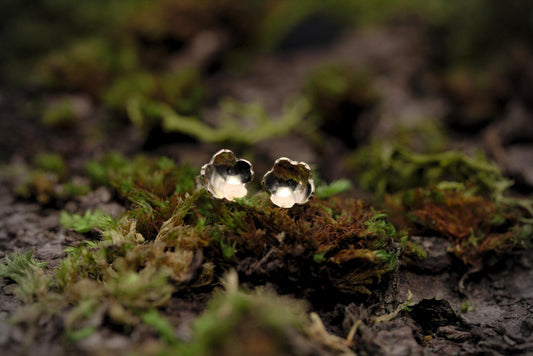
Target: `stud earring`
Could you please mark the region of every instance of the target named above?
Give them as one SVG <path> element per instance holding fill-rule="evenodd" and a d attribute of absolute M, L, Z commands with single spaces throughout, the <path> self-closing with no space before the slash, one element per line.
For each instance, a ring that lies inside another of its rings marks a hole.
<path fill-rule="evenodd" d="M 308 164 L 304 162 L 293 161 L 285 157 L 283 157 L 276 160 L 272 169 L 266 173 L 262 181 L 263 188 L 270 194 L 270 199 L 276 206 L 284 208 L 290 208 L 295 204 L 306 204 L 314 194 L 315 188 L 311 170 Z"/>
<path fill-rule="evenodd" d="M 214 198 L 221 199 L 225 199 L 232 201 L 236 198 L 243 198 L 247 193 L 246 184 L 252 180 L 254 173 L 250 162 L 243 159 L 237 159 L 234 153 L 230 150 L 226 149 L 222 149 L 213 155 L 209 163 L 202 166 L 200 173 L 200 181 L 205 188 Z"/>

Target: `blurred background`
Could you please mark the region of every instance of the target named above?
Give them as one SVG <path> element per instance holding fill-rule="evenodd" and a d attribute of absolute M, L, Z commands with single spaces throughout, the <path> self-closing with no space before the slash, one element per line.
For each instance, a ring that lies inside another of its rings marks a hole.
<path fill-rule="evenodd" d="M 279 155 L 313 163 L 318 175 L 325 181 L 346 177 L 366 191 L 383 192 L 366 172 L 394 148 L 427 155 L 456 148 L 470 155 L 483 155 L 496 162 L 515 182 L 515 192 L 531 194 L 533 185 L 533 51 L 533 2 L 525 0 L 384 0 L 380 1 L 338 0 L 333 1 L 261 0 L 126 0 L 81 2 L 72 0 L 3 0 L 0 18 L 0 163 L 29 162 L 58 157 L 68 163 L 72 174 L 82 174 L 88 160 L 101 158 L 114 151 L 127 156 L 138 154 L 163 155 L 199 166 L 221 148 L 228 148 L 253 161 L 258 176 L 267 171 Z"/>

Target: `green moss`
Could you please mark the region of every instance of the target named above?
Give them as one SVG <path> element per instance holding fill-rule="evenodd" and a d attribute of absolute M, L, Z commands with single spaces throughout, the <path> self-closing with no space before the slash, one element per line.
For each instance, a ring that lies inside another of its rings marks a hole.
<path fill-rule="evenodd" d="M 20 183 L 17 184 L 14 191 L 17 196 L 25 199 L 34 200 L 41 204 L 48 204 L 53 201 L 56 195 L 56 186 L 58 182 L 58 177 L 54 174 L 36 170 L 34 171 L 26 171 L 22 177 Z"/>
<path fill-rule="evenodd" d="M 401 247 L 401 252 L 400 256 L 404 264 L 410 264 L 427 258 L 427 253 L 423 247 L 411 240 L 405 229 L 400 234 L 399 240 Z"/>
<path fill-rule="evenodd" d="M 159 313 L 155 309 L 151 309 L 140 316 L 144 323 L 153 327 L 161 336 L 167 343 L 173 344 L 177 344 L 177 339 L 175 335 L 174 327 L 170 324 L 168 320 L 166 319 Z"/>
<path fill-rule="evenodd" d="M 134 160 L 130 161 L 120 155 L 112 152 L 99 161 L 90 161 L 86 166 L 86 170 L 89 176 L 95 185 L 106 185 L 115 189 L 120 196 L 133 202 L 146 201 L 157 204 L 157 202 L 163 199 L 168 198 L 174 193 L 192 192 L 195 186 L 195 177 L 197 173 L 190 165 L 186 165 L 177 166 L 173 161 L 166 157 L 156 158 L 151 158 L 144 156 L 137 156 Z"/>
<path fill-rule="evenodd" d="M 219 240 L 220 242 L 220 246 L 222 250 L 222 253 L 223 257 L 229 260 L 230 259 L 233 257 L 237 250 L 236 247 L 236 243 L 238 242 L 234 241 L 232 244 L 228 244 L 223 241 L 224 240 Z"/>
<path fill-rule="evenodd" d="M 102 95 L 103 102 L 110 108 L 126 110 L 128 101 L 133 98 L 144 97 L 149 97 L 156 91 L 157 85 L 157 79 L 155 75 L 147 72 L 136 72 L 131 75 L 120 77 L 111 84 Z"/>
<path fill-rule="evenodd" d="M 5 170 L 6 176 L 13 187 L 13 191 L 17 197 L 29 200 L 34 200 L 43 205 L 61 202 L 89 193 L 91 189 L 84 180 L 77 177 L 70 177 L 66 163 L 60 155 L 52 153 L 42 153 L 37 155 L 33 159 L 33 165 L 21 164 L 17 164 L 9 166 Z"/>
<path fill-rule="evenodd" d="M 63 228 L 70 228 L 76 231 L 81 233 L 85 233 L 91 231 L 94 227 L 100 228 L 104 228 L 112 223 L 112 219 L 108 215 L 103 212 L 99 210 L 87 210 L 83 216 L 76 214 L 71 214 L 65 211 L 61 211 L 59 221 Z"/>
<path fill-rule="evenodd" d="M 152 100 L 161 102 L 167 104 L 181 115 L 198 115 L 200 111 L 200 106 L 203 101 L 205 91 L 201 83 L 199 71 L 194 68 L 187 68 L 172 72 L 160 74 L 154 74 L 146 72 L 142 72 L 118 78 L 106 91 L 103 95 L 104 102 L 110 107 L 124 110 L 125 112 L 129 110 L 130 118 L 135 125 L 144 129 L 149 129 L 154 126 L 160 124 L 156 118 L 144 118 L 138 121 L 138 115 L 135 115 L 132 110 L 138 100 Z"/>
<path fill-rule="evenodd" d="M 33 164 L 36 169 L 56 174 L 58 177 L 62 177 L 66 175 L 67 171 L 67 167 L 63 159 L 59 154 L 51 153 L 41 153 L 36 155 L 33 159 Z"/>
<path fill-rule="evenodd" d="M 70 91 L 74 90 L 86 92 L 94 96 L 100 96 L 118 75 L 130 72 L 138 67 L 138 62 L 136 53 L 132 47 L 126 45 L 118 46 L 108 38 L 100 37 L 93 37 L 74 42 L 67 48 L 50 53 L 41 60 L 38 66 L 38 77 L 43 84 L 52 88 Z"/>
<path fill-rule="evenodd" d="M 32 258 L 33 250 L 26 253 L 13 254 L 5 257 L 4 261 L 0 265 L 0 278 L 9 279 L 17 283 L 17 288 L 14 293 L 27 303 L 28 303 L 33 301 L 46 295 L 51 281 L 49 277 L 45 275 L 43 269 L 46 263 L 38 263 Z"/>
<path fill-rule="evenodd" d="M 467 184 L 478 194 L 487 194 L 496 199 L 501 199 L 505 190 L 513 183 L 509 180 L 504 178 L 500 170 L 495 164 L 488 161 L 482 156 L 476 157 L 470 157 L 461 152 L 455 151 L 428 154 L 420 153 L 415 153 L 404 147 L 392 145 L 385 142 L 376 142 L 369 146 L 360 149 L 351 157 L 350 164 L 358 176 L 361 187 L 374 192 L 379 198 L 383 199 L 385 195 L 418 187 L 422 187 L 443 182 L 453 182 L 461 184 Z"/>
<path fill-rule="evenodd" d="M 384 215 L 365 208 L 363 202 L 346 199 L 333 199 L 329 202 L 318 200 L 314 200 L 304 206 L 289 210 L 273 208 L 265 201 L 260 200 L 254 205 L 238 205 L 202 198 L 196 202 L 195 210 L 216 232 L 216 238 L 234 244 L 238 252 L 230 262 L 237 267 L 242 259 L 261 261 L 271 249 L 279 250 L 275 258 L 284 275 L 277 276 L 277 283 L 284 284 L 291 280 L 298 280 L 299 288 L 307 288 L 309 284 L 322 284 L 323 288 L 335 290 L 340 293 L 370 293 L 369 287 L 378 283 L 382 276 L 394 270 L 397 262 L 397 254 L 393 246 L 397 235 L 396 230 L 386 220 Z M 224 259 L 223 249 L 211 244 L 203 251 L 215 262 Z M 385 253 L 390 254 L 390 259 L 379 258 Z M 383 250 L 380 256 L 373 254 L 374 250 Z M 209 204 L 209 209 L 201 209 L 203 204 Z M 321 256 L 320 263 L 317 263 L 317 256 Z M 255 271 L 254 273 L 276 273 Z"/>
<path fill-rule="evenodd" d="M 335 195 L 337 195 L 350 190 L 352 186 L 350 181 L 346 179 L 341 179 L 333 182 L 328 185 L 324 184 L 325 185 L 318 185 L 316 188 L 315 194 L 318 198 L 325 199 Z"/>
<path fill-rule="evenodd" d="M 69 340 L 73 342 L 76 342 L 84 339 L 88 337 L 97 331 L 97 327 L 92 326 L 88 326 L 74 331 L 68 331 L 66 335 Z"/>
<path fill-rule="evenodd" d="M 302 123 L 309 109 L 307 100 L 300 98 L 289 104 L 285 105 L 280 118 L 272 118 L 265 110 L 262 105 L 255 103 L 241 103 L 227 98 L 219 104 L 221 112 L 217 127 L 211 127 L 197 117 L 180 114 L 169 105 L 162 102 L 152 101 L 135 98 L 128 101 L 128 114 L 132 122 L 141 127 L 148 125 L 153 122 L 160 122 L 163 130 L 167 132 L 179 132 L 193 137 L 204 142 L 229 142 L 239 144 L 254 144 L 268 138 L 283 136 L 297 129 Z"/>
<path fill-rule="evenodd" d="M 43 111 L 41 121 L 44 126 L 51 128 L 70 128 L 74 126 L 76 121 L 78 118 L 73 106 L 72 102 L 68 99 L 64 99 L 55 103 L 54 103 L 48 107 Z"/>
<path fill-rule="evenodd" d="M 27 274 L 32 273 L 35 269 L 39 269 L 44 267 L 47 264 L 43 262 L 39 263 L 33 259 L 33 251 L 29 251 L 26 253 L 14 254 L 10 256 L 5 257 L 5 265 L 3 262 L 0 266 L 0 278 L 8 278 L 16 282 L 21 280 L 25 278 Z"/>
<path fill-rule="evenodd" d="M 303 334 L 306 324 L 305 305 L 285 297 L 281 297 L 267 291 L 255 291 L 250 293 L 239 290 L 237 285 L 236 274 L 232 274 L 226 282 L 226 291 L 215 296 L 210 302 L 206 310 L 195 322 L 193 326 L 193 340 L 179 349 L 181 354 L 188 355 L 211 355 L 223 353 L 240 354 L 244 355 L 251 354 L 289 354 L 291 349 L 290 338 L 287 333 L 292 330 Z"/>
<path fill-rule="evenodd" d="M 92 160 L 86 163 L 85 168 L 87 175 L 92 181 L 96 185 L 106 185 L 110 184 L 110 180 L 109 175 L 111 171 L 115 170 L 119 170 L 128 165 L 127 159 L 121 155 L 113 152 L 108 154 L 98 161 Z"/>
<path fill-rule="evenodd" d="M 61 192 L 59 193 L 63 198 L 83 196 L 87 194 L 91 191 L 91 187 L 87 184 L 80 182 L 71 181 L 65 183 L 61 185 Z"/>
<path fill-rule="evenodd" d="M 193 192 L 195 188 L 195 177 L 199 173 L 188 164 L 178 165 L 168 158 L 151 158 L 144 156 L 137 156 L 131 161 L 118 154 L 110 154 L 99 161 L 91 161 L 86 166 L 86 170 L 95 185 L 104 185 L 113 188 L 120 198 L 133 205 L 129 215 L 136 220 L 136 229 L 147 239 L 154 239 L 164 221 L 169 219 L 182 201 L 184 194 Z"/>

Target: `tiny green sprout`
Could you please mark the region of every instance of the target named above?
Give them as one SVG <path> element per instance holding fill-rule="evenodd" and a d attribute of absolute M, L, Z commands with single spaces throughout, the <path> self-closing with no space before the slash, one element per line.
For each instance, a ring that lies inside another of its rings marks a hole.
<path fill-rule="evenodd" d="M 469 246 L 477 247 L 478 245 L 478 241 L 482 240 L 483 236 L 477 236 L 472 228 L 469 229 L 470 233 L 469 236 L 466 242 Z"/>
<path fill-rule="evenodd" d="M 41 153 L 36 155 L 33 159 L 33 163 L 35 168 L 46 172 L 50 172 L 56 174 L 59 178 L 65 175 L 67 171 L 67 167 L 63 159 L 59 154 L 51 153 Z"/>
<path fill-rule="evenodd" d="M 97 327 L 93 326 L 87 326 L 77 330 L 72 330 L 67 332 L 66 335 L 67 339 L 73 342 L 81 341 L 81 340 L 85 339 L 93 334 L 97 329 Z"/>
<path fill-rule="evenodd" d="M 313 257 L 313 261 L 316 263 L 322 263 L 324 259 L 327 252 L 328 251 L 323 251 L 323 252 L 315 254 Z"/>
<path fill-rule="evenodd" d="M 507 219 L 500 213 L 495 213 L 490 217 L 490 221 L 491 225 L 496 226 L 500 226 L 504 225 Z"/>
<path fill-rule="evenodd" d="M 141 318 L 144 323 L 154 328 L 168 344 L 177 344 L 177 339 L 175 335 L 174 328 L 167 319 L 162 316 L 157 310 L 152 308 L 146 312 L 141 315 Z"/>
<path fill-rule="evenodd" d="M 91 190 L 90 186 L 86 184 L 82 183 L 72 182 L 73 181 L 65 183 L 61 186 L 62 189 L 61 194 L 62 196 L 71 197 L 83 196 L 89 193 Z"/>
<path fill-rule="evenodd" d="M 257 206 L 257 201 L 255 201 L 250 198 L 245 196 L 245 197 L 240 198 L 236 198 L 235 197 L 234 202 L 244 207 L 253 208 Z"/>
<path fill-rule="evenodd" d="M 95 227 L 100 228 L 111 225 L 112 218 L 103 212 L 99 210 L 87 210 L 83 216 L 78 214 L 71 214 L 65 211 L 61 211 L 59 220 L 61 225 L 65 228 L 69 228 L 74 230 L 80 233 L 86 233 L 90 231 Z"/>
<path fill-rule="evenodd" d="M 220 239 L 219 241 L 222 251 L 222 253 L 225 259 L 231 259 L 237 251 L 236 246 L 237 240 L 232 243 L 227 243 L 223 241 L 225 240 Z"/>
<path fill-rule="evenodd" d="M 372 208 L 370 209 L 373 213 L 373 217 L 369 218 L 364 224 L 368 234 L 375 235 L 381 237 L 390 237 L 395 236 L 396 232 L 396 228 L 394 226 L 387 218 L 387 214 L 383 212 L 379 212 Z M 376 244 L 378 244 L 382 241 L 380 239 L 376 240 Z M 379 245 L 375 245 L 375 248 L 379 248 Z"/>
<path fill-rule="evenodd" d="M 8 278 L 18 283 L 29 274 L 30 274 L 36 269 L 40 269 L 46 267 L 46 262 L 36 262 L 33 258 L 33 251 L 30 250 L 26 253 L 22 253 L 14 254 L 5 257 L 5 263 L 0 264 L 0 278 Z"/>
<path fill-rule="evenodd" d="M 351 182 L 346 179 L 341 179 L 333 182 L 328 185 L 321 185 L 316 188 L 315 196 L 322 199 L 325 199 L 338 194 L 348 191 L 352 188 Z"/>
<path fill-rule="evenodd" d="M 466 301 L 460 305 L 460 309 L 462 313 L 467 313 L 469 310 L 469 305 L 468 301 Z"/>
<path fill-rule="evenodd" d="M 42 122 L 44 126 L 51 128 L 56 128 L 60 129 L 73 127 L 76 122 L 77 118 L 77 114 L 74 108 L 72 100 L 68 99 L 63 99 L 49 106 L 45 109 L 42 114 Z"/>
<path fill-rule="evenodd" d="M 201 216 L 200 216 L 197 221 L 196 227 L 198 231 L 202 231 L 206 228 L 207 224 L 207 221 L 205 217 Z"/>
<path fill-rule="evenodd" d="M 519 227 L 515 229 L 516 231 L 516 239 L 519 241 L 527 241 L 527 239 L 530 239 L 533 234 L 533 224 L 523 224 L 525 225 Z"/>
<path fill-rule="evenodd" d="M 17 288 L 14 293 L 27 303 L 40 299 L 40 298 L 46 296 L 52 279 L 45 275 L 43 269 L 46 263 L 38 263 L 32 258 L 33 250 L 26 253 L 13 254 L 5 257 L 5 264 L 0 262 L 0 278 L 7 278 L 17 283 Z"/>

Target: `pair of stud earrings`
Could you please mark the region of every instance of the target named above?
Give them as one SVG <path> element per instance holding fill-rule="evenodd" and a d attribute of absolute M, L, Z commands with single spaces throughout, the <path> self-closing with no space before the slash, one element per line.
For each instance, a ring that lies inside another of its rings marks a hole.
<path fill-rule="evenodd" d="M 284 208 L 290 208 L 295 204 L 306 204 L 313 195 L 315 190 L 311 169 L 307 163 L 294 161 L 283 157 L 276 160 L 272 169 L 265 174 L 262 181 L 263 188 L 269 193 L 271 201 L 277 206 Z M 234 153 L 227 149 L 222 149 L 213 155 L 209 163 L 202 166 L 201 170 L 200 181 L 205 188 L 214 198 L 232 200 L 246 196 L 247 192 L 246 185 L 254 178 L 254 172 L 249 161 L 242 159 L 237 159 Z"/>

